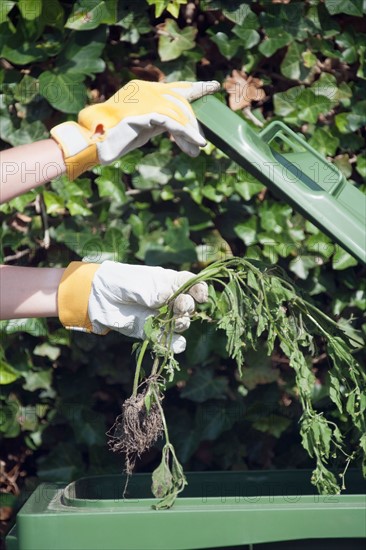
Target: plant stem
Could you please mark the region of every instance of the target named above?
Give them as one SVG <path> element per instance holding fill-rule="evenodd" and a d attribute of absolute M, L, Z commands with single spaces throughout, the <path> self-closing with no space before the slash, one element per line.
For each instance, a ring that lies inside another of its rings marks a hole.
<path fill-rule="evenodd" d="M 137 392 L 139 384 L 139 380 L 142 362 L 144 356 L 149 343 L 149 339 L 145 339 L 141 347 L 136 366 L 134 380 L 133 387 L 133 391 L 132 395 L 135 397 L 137 396 Z"/>

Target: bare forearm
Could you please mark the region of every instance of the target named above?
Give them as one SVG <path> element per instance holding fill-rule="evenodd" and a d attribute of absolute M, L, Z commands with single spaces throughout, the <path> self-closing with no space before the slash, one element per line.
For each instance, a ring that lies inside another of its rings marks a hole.
<path fill-rule="evenodd" d="M 24 193 L 32 188 L 39 186 L 65 173 L 66 169 L 61 150 L 53 139 L 48 139 L 29 144 L 23 145 L 6 150 L 0 153 L 0 170 L 1 174 L 0 183 L 0 204 Z"/>
<path fill-rule="evenodd" d="M 0 319 L 12 319 L 38 317 L 58 317 L 57 298 L 57 292 L 60 281 L 64 271 L 64 268 L 35 268 L 8 266 L 0 266 Z"/>

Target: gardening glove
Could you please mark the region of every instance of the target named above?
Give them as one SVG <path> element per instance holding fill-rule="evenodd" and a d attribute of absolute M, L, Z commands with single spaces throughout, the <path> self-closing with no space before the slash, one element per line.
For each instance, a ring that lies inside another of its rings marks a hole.
<path fill-rule="evenodd" d="M 198 123 L 189 102 L 205 95 L 214 93 L 221 87 L 217 81 L 199 82 L 181 82 L 167 83 L 147 82 L 139 80 L 132 80 L 105 102 L 86 107 L 78 114 L 78 123 L 70 121 L 58 125 L 51 130 L 51 135 L 62 149 L 69 179 L 74 179 L 83 172 L 98 164 L 108 164 L 132 150 L 142 146 L 155 136 L 165 131 L 170 132 L 178 145 L 184 152 L 193 157 L 199 155 L 200 147 L 205 146 L 206 142 L 199 128 Z"/>
<path fill-rule="evenodd" d="M 111 261 L 105 261 L 100 264 L 80 262 L 71 262 L 64 272 L 58 290 L 58 309 L 60 321 L 66 328 L 105 335 L 111 329 L 133 338 L 144 338 L 144 325 L 147 318 L 156 314 L 158 309 L 186 282 L 195 275 L 187 271 L 178 272 L 174 270 L 157 267 L 124 264 Z M 175 318 L 175 333 L 172 340 L 172 349 L 174 353 L 183 352 L 186 346 L 185 338 L 177 334 L 187 329 L 190 323 L 190 316 L 195 308 L 195 302 L 202 303 L 208 300 L 208 288 L 205 282 L 194 284 L 187 294 L 180 294 L 172 304 Z"/>

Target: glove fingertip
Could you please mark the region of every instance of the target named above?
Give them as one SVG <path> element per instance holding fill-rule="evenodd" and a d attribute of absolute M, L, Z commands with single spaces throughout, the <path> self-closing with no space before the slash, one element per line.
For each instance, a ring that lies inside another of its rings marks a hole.
<path fill-rule="evenodd" d="M 172 343 L 171 346 L 174 354 L 178 354 L 184 352 L 186 348 L 186 340 L 183 336 L 174 334 L 172 339 Z"/>

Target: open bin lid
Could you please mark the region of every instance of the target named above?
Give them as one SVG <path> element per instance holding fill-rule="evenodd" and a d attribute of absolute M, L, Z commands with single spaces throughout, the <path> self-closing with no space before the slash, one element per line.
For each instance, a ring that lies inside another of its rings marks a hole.
<path fill-rule="evenodd" d="M 272 122 L 263 131 L 256 133 L 244 120 L 218 99 L 213 96 L 206 96 L 192 103 L 195 114 L 205 130 L 205 134 L 210 141 L 270 189 L 278 196 L 288 203 L 361 262 L 366 264 L 366 195 L 350 183 L 345 178 L 335 165 L 329 162 L 306 142 L 304 137 L 300 137 L 281 122 Z"/>

